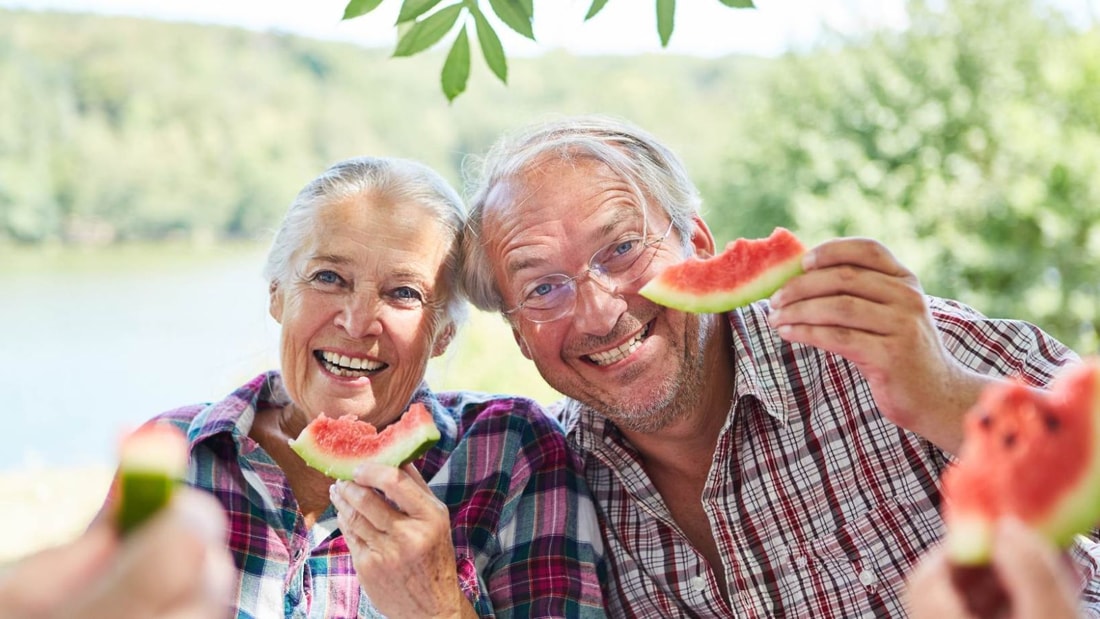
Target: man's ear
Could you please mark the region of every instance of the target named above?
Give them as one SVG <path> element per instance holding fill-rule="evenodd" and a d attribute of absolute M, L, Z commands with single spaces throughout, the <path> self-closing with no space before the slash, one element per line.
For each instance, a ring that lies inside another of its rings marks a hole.
<path fill-rule="evenodd" d="M 436 338 L 432 350 L 431 356 L 436 357 L 441 356 L 448 348 L 456 332 L 455 322 L 448 322 Z"/>
<path fill-rule="evenodd" d="M 521 352 L 526 359 L 531 360 L 532 358 L 527 345 L 523 337 L 516 328 L 512 328 L 513 335 L 517 344 L 519 345 Z"/>
<path fill-rule="evenodd" d="M 269 312 L 272 317 L 277 323 L 281 324 L 281 317 L 283 309 L 283 294 L 278 288 L 277 283 L 272 282 L 269 287 Z"/>
<path fill-rule="evenodd" d="M 692 233 L 691 244 L 694 249 L 697 256 L 701 258 L 708 258 L 717 254 L 716 243 L 712 234 L 707 225 L 700 215 L 697 213 L 692 216 Z"/>

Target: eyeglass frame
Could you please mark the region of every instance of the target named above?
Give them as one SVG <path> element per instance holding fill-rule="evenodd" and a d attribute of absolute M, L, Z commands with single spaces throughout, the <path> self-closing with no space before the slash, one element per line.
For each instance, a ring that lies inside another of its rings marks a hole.
<path fill-rule="evenodd" d="M 513 308 L 500 311 L 505 316 L 516 314 L 535 324 L 543 324 L 556 321 L 568 316 L 576 309 L 576 302 L 579 294 L 577 281 L 587 276 L 601 288 L 613 295 L 617 294 L 621 286 L 635 282 L 642 278 L 655 258 L 659 247 L 671 232 L 675 225 L 675 221 L 670 221 L 668 228 L 658 237 L 651 241 L 647 240 L 648 234 L 645 230 L 648 226 L 648 218 L 643 217 L 643 232 L 638 238 L 642 245 L 639 255 L 630 265 L 631 267 L 644 257 L 646 250 L 654 249 L 649 261 L 639 275 L 630 281 L 615 283 L 601 263 L 596 263 L 596 258 L 609 248 L 622 243 L 625 239 L 616 240 L 602 246 L 594 252 L 583 270 L 571 277 L 561 273 L 553 273 L 538 278 L 531 283 L 554 277 L 566 278 L 559 284 L 572 289 L 572 304 L 563 304 L 562 313 L 551 318 L 535 319 L 520 311 L 527 309 L 528 300 L 524 300 Z"/>

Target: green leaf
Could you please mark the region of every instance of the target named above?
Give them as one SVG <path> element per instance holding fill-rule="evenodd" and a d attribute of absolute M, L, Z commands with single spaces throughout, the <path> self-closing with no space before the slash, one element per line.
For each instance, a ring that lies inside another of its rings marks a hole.
<path fill-rule="evenodd" d="M 493 72 L 503 83 L 507 83 L 507 63 L 503 47 L 499 38 L 488 21 L 480 10 L 472 10 L 475 21 L 477 35 L 482 52 L 488 65 Z"/>
<path fill-rule="evenodd" d="M 346 6 L 342 19 L 347 20 L 364 15 L 372 11 L 380 5 L 383 0 L 350 0 Z"/>
<path fill-rule="evenodd" d="M 532 28 L 533 14 L 533 4 L 520 0 L 490 0 L 490 4 L 494 12 L 505 24 L 518 33 L 534 41 L 534 36 Z"/>
<path fill-rule="evenodd" d="M 419 17 L 438 4 L 442 0 L 405 0 L 401 7 L 396 23 L 400 24 L 412 21 Z"/>
<path fill-rule="evenodd" d="M 584 18 L 585 22 L 598 14 L 606 5 L 608 0 L 593 0 L 593 1 L 587 13 Z"/>
<path fill-rule="evenodd" d="M 676 0 L 657 0 L 656 4 L 657 14 L 657 27 L 662 47 L 667 47 L 674 28 L 674 19 Z"/>
<path fill-rule="evenodd" d="M 397 57 L 410 56 L 425 50 L 437 42 L 455 25 L 462 8 L 462 4 L 454 4 L 439 11 L 422 20 L 415 22 L 412 26 L 399 40 L 393 55 Z"/>
<path fill-rule="evenodd" d="M 534 15 L 534 9 L 533 0 L 519 0 L 520 6 L 524 9 L 525 13 L 529 19 L 533 21 Z"/>
<path fill-rule="evenodd" d="M 442 90 L 449 101 L 453 101 L 458 95 L 465 91 L 470 71 L 470 63 L 471 57 L 469 44 L 465 25 L 464 25 L 452 46 L 443 66 L 441 77 Z"/>
<path fill-rule="evenodd" d="M 735 8 L 755 8 L 753 0 L 719 0 L 722 4 L 728 7 Z"/>

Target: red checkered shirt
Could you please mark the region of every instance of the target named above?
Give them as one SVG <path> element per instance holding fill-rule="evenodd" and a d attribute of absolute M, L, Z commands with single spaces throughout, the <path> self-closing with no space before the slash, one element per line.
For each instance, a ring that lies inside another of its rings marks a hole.
<path fill-rule="evenodd" d="M 721 553 L 728 586 L 728 605 L 710 566 L 676 525 L 636 453 L 614 425 L 571 401 L 557 411 L 584 463 L 585 473 L 598 507 L 613 575 L 607 602 L 611 617 L 904 617 L 904 580 L 923 552 L 939 541 L 943 531 L 939 478 L 950 457 L 933 444 L 885 419 L 876 407 L 869 386 L 857 369 L 843 358 L 812 347 L 782 341 L 768 325 L 766 302 L 728 314 L 733 336 L 735 398 L 719 438 L 703 496 L 711 530 Z M 956 302 L 928 298 L 944 344 L 963 365 L 988 375 L 1016 376 L 1033 385 L 1046 385 L 1060 366 L 1078 359 L 1073 353 L 1035 327 L 1024 322 L 988 319 Z M 1083 538 L 1073 552 L 1080 563 L 1086 605 L 1100 606 L 1095 543 Z"/>

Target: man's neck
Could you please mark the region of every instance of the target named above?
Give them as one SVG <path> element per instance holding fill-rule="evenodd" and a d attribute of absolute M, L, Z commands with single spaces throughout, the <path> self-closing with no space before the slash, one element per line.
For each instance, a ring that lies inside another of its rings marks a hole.
<path fill-rule="evenodd" d="M 641 433 L 622 430 L 625 437 L 642 455 L 648 469 L 659 467 L 695 477 L 699 475 L 705 476 L 709 470 L 719 435 L 728 417 L 734 392 L 734 364 L 730 326 L 725 316 L 718 316 L 719 323 L 704 352 L 705 364 L 704 388 L 698 400 L 689 412 L 671 424 L 654 433 Z"/>

